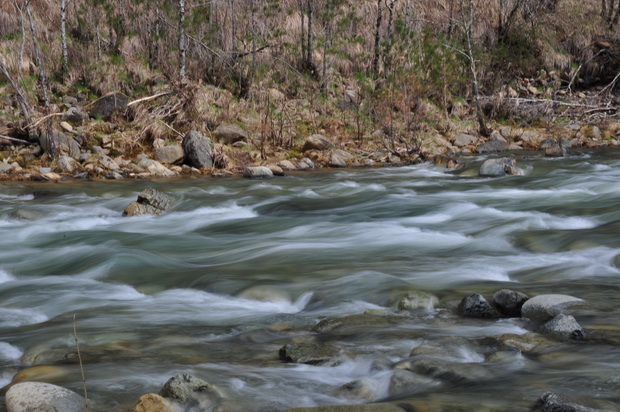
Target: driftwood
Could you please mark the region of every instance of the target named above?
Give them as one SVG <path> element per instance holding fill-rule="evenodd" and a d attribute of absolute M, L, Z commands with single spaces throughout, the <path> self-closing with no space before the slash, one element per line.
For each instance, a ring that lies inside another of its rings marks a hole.
<path fill-rule="evenodd" d="M 31 143 L 25 140 L 14 138 L 8 136 L 2 135 L 0 135 L 0 140 L 9 140 L 7 141 L 18 143 L 27 145 L 31 144 Z"/>
<path fill-rule="evenodd" d="M 64 113 L 51 113 L 41 118 L 34 123 L 28 125 L 27 128 L 35 128 L 44 121 L 52 117 L 58 116 L 62 116 Z"/>
<path fill-rule="evenodd" d="M 174 92 L 169 91 L 167 92 L 163 92 L 150 96 L 138 99 L 128 103 L 127 105 L 128 107 L 133 105 L 136 104 L 156 99 L 160 97 L 166 96 L 171 94 Z"/>

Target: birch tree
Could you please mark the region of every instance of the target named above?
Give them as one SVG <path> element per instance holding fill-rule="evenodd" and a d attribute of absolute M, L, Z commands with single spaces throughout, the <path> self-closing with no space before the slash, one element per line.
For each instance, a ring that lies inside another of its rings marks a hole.
<path fill-rule="evenodd" d="M 182 83 L 186 76 L 186 48 L 185 23 L 186 12 L 185 5 L 185 0 L 178 0 L 179 13 L 178 28 L 179 37 L 178 41 L 179 49 L 179 79 Z"/>
<path fill-rule="evenodd" d="M 62 58 L 62 71 L 65 76 L 68 72 L 69 65 L 68 52 L 67 42 L 66 21 L 66 15 L 67 9 L 66 4 L 66 0 L 60 0 L 61 22 L 61 36 Z"/>

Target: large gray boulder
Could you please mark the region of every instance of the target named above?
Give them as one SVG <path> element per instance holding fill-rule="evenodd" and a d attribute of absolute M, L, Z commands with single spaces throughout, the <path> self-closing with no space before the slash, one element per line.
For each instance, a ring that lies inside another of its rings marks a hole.
<path fill-rule="evenodd" d="M 509 289 L 503 289 L 494 293 L 493 300 L 496 308 L 504 315 L 508 317 L 521 317 L 521 308 L 523 305 L 530 297 L 520 292 Z"/>
<path fill-rule="evenodd" d="M 320 151 L 328 149 L 333 145 L 325 136 L 318 134 L 313 134 L 306 139 L 303 146 L 302 151 L 314 150 L 318 150 Z"/>
<path fill-rule="evenodd" d="M 553 338 L 564 340 L 582 340 L 586 338 L 586 334 L 581 326 L 575 319 L 573 316 L 569 315 L 560 314 L 542 326 L 540 331 L 545 334 Z"/>
<path fill-rule="evenodd" d="M 522 305 L 521 312 L 522 316 L 528 318 L 533 321 L 540 322 L 545 322 L 555 317 L 570 308 L 578 306 L 585 306 L 587 303 L 583 300 L 569 295 L 553 294 L 542 294 L 528 300 Z"/>
<path fill-rule="evenodd" d="M 462 134 L 457 135 L 454 141 L 454 146 L 461 147 L 472 145 L 474 145 L 478 140 L 478 138 L 474 136 L 467 134 L 462 133 Z"/>
<path fill-rule="evenodd" d="M 480 176 L 491 177 L 496 177 L 508 175 L 523 175 L 524 171 L 516 166 L 516 159 L 510 158 L 498 158 L 496 159 L 489 159 L 484 162 L 483 163 L 480 168 L 479 173 Z"/>
<path fill-rule="evenodd" d="M 114 113 L 119 113 L 125 110 L 129 102 L 128 97 L 120 93 L 113 93 L 99 99 L 95 102 L 90 114 L 91 118 L 99 118 L 108 121 Z"/>
<path fill-rule="evenodd" d="M 50 153 L 53 145 L 56 151 L 59 156 L 66 155 L 78 160 L 80 153 L 80 146 L 74 139 L 61 132 L 53 130 L 51 136 L 46 132 L 41 133 L 39 139 L 40 146 L 45 152 Z"/>
<path fill-rule="evenodd" d="M 279 350 L 279 357 L 282 361 L 290 363 L 295 363 L 315 365 L 332 366 L 339 364 L 341 360 L 339 356 L 339 350 L 330 344 L 301 343 L 297 344 L 291 343 L 293 344 L 287 344 Z"/>
<path fill-rule="evenodd" d="M 167 195 L 152 188 L 148 188 L 139 194 L 137 200 L 129 204 L 125 209 L 122 216 L 160 215 L 161 215 L 167 211 L 172 205 L 172 199 Z"/>
<path fill-rule="evenodd" d="M 505 141 L 497 140 L 490 140 L 476 147 L 476 152 L 479 153 L 502 152 L 509 150 L 509 145 Z"/>
<path fill-rule="evenodd" d="M 83 397 L 67 389 L 51 384 L 39 382 L 22 382 L 14 385 L 7 391 L 5 401 L 8 412 L 55 412 L 59 411 L 68 412 L 78 412 L 86 410 L 86 402 Z"/>
<path fill-rule="evenodd" d="M 73 173 L 81 167 L 78 161 L 68 156 L 61 156 L 56 163 L 56 167 L 55 171 L 62 173 Z"/>
<path fill-rule="evenodd" d="M 215 138 L 219 141 L 221 141 L 225 144 L 230 145 L 240 141 L 247 142 L 249 138 L 248 132 L 235 125 L 229 124 L 221 124 L 215 129 L 214 134 Z"/>
<path fill-rule="evenodd" d="M 247 167 L 242 170 L 243 176 L 247 178 L 270 178 L 274 177 L 274 174 L 270 168 L 265 166 L 256 166 L 252 167 Z"/>
<path fill-rule="evenodd" d="M 209 167 L 213 167 L 214 162 L 213 160 L 212 143 L 210 139 L 205 137 L 197 131 L 191 131 L 183 138 L 182 145 L 185 155 L 186 163 L 190 166 L 198 168 Z"/>
<path fill-rule="evenodd" d="M 467 317 L 478 318 L 495 319 L 501 317 L 501 315 L 481 294 L 473 294 L 462 299 L 456 311 L 462 316 Z"/>
<path fill-rule="evenodd" d="M 189 374 L 180 374 L 167 381 L 158 394 L 164 398 L 173 399 L 183 404 L 187 409 L 196 410 L 209 410 L 224 397 L 219 388 L 201 379 Z"/>

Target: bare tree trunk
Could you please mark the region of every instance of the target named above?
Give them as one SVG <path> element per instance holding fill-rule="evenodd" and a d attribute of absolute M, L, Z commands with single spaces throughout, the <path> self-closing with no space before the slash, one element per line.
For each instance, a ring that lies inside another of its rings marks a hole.
<path fill-rule="evenodd" d="M 480 96 L 478 75 L 475 57 L 474 57 L 472 40 L 474 19 L 475 10 L 473 0 L 468 0 L 468 4 L 466 8 L 463 0 L 461 0 L 461 6 L 462 20 L 464 25 L 465 31 L 467 51 L 467 56 L 470 63 L 470 69 L 472 77 L 472 82 L 477 118 L 479 125 L 479 131 L 481 135 L 487 137 L 490 135 L 490 131 L 486 125 L 480 101 Z"/>
<path fill-rule="evenodd" d="M 179 42 L 179 79 L 182 83 L 184 81 L 186 74 L 186 47 L 185 24 L 185 16 L 186 12 L 185 7 L 185 0 L 179 0 L 178 7 L 179 5 L 179 21 L 178 25 L 179 35 L 178 44 Z"/>
<path fill-rule="evenodd" d="M 16 93 L 16 97 L 20 106 L 26 125 L 31 123 L 30 113 L 30 109 L 18 82 L 14 81 L 10 75 L 7 68 L 4 63 L 4 60 L 0 56 L 0 73 L 2 73 Z"/>
<path fill-rule="evenodd" d="M 18 6 L 17 0 L 13 0 L 14 7 L 15 7 L 19 14 L 20 18 L 21 36 L 19 54 L 18 58 L 17 77 L 17 84 L 21 83 L 21 76 L 26 39 L 26 29 L 24 17 L 23 12 L 23 7 Z"/>
<path fill-rule="evenodd" d="M 307 58 L 306 49 L 305 26 L 305 14 L 303 2 L 305 0 L 299 0 L 299 5 L 301 21 L 301 44 L 302 62 L 305 67 L 306 63 L 306 56 Z"/>
<path fill-rule="evenodd" d="M 411 30 L 411 0 L 406 0 L 405 5 L 405 25 L 408 30 Z"/>
<path fill-rule="evenodd" d="M 313 0 L 307 0 L 308 18 L 308 39 L 307 54 L 307 58 L 308 68 L 314 72 L 313 51 L 313 26 L 314 4 Z"/>
<path fill-rule="evenodd" d="M 612 19 L 614 11 L 614 0 L 609 0 L 607 13 L 607 21 L 611 23 Z"/>
<path fill-rule="evenodd" d="M 450 0 L 449 9 L 449 18 L 447 35 L 447 39 L 450 40 L 452 35 L 454 24 L 454 4 L 455 0 Z"/>
<path fill-rule="evenodd" d="M 605 17 L 607 13 L 606 12 L 606 0 L 602 0 L 601 15 L 603 17 Z"/>
<path fill-rule="evenodd" d="M 68 59 L 67 34 L 66 29 L 66 0 L 61 0 L 60 11 L 61 9 L 61 36 L 62 58 L 62 72 L 65 77 L 68 73 L 69 64 Z"/>
<path fill-rule="evenodd" d="M 257 41 L 256 37 L 257 33 L 256 34 L 257 28 L 256 19 L 255 0 L 250 0 L 251 14 L 251 19 L 252 41 L 252 81 L 256 70 L 257 60 Z"/>
<path fill-rule="evenodd" d="M 321 88 L 323 93 L 325 94 L 327 90 L 328 82 L 329 82 L 327 69 L 328 63 L 328 50 L 330 46 L 331 39 L 332 33 L 332 21 L 333 17 L 332 12 L 332 6 L 333 0 L 327 0 L 326 9 L 327 7 L 326 16 L 327 26 L 324 40 L 323 51 L 323 68 Z"/>
<path fill-rule="evenodd" d="M 620 0 L 619 1 L 616 10 L 615 14 L 611 22 L 612 25 L 617 25 L 620 20 Z M 609 1 L 613 4 L 613 0 L 611 0 Z M 613 7 L 613 5 L 609 5 L 611 6 L 609 7 Z"/>
<path fill-rule="evenodd" d="M 387 34 L 388 38 L 387 43 L 385 49 L 385 54 L 384 59 L 386 59 L 385 65 L 385 69 L 386 73 L 389 73 L 391 69 L 391 53 L 392 47 L 394 43 L 394 9 L 396 0 L 390 0 L 389 5 L 386 0 L 386 5 L 389 11 L 388 16 L 388 21 Z"/>
<path fill-rule="evenodd" d="M 373 72 L 373 76 L 376 80 L 379 76 L 380 62 L 381 32 L 382 18 L 383 7 L 382 9 L 382 0 L 377 0 L 377 14 L 375 30 L 375 35 L 374 50 L 372 70 Z"/>
<path fill-rule="evenodd" d="M 234 0 L 229 0 L 229 7 L 231 23 L 231 39 L 232 43 L 231 47 L 231 51 L 236 52 L 237 50 L 237 34 L 235 6 Z"/>

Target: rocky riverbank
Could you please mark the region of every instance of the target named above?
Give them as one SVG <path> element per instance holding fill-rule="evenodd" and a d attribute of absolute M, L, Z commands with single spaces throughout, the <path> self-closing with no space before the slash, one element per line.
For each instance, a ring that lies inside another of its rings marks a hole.
<path fill-rule="evenodd" d="M 596 310 L 587 302 L 577 297 L 557 294 L 543 294 L 532 297 L 515 290 L 503 289 L 497 291 L 488 299 L 480 293 L 463 297 L 457 307 L 441 306 L 438 298 L 431 293 L 414 290 L 406 292 L 394 301 L 391 309 L 373 310 L 348 316 L 327 318 L 310 327 L 304 335 L 298 330 L 294 339 L 272 355 L 283 363 L 335 367 L 357 357 L 369 357 L 373 370 L 381 370 L 389 375 L 386 399 L 381 397 L 382 389 L 370 378 L 360 378 L 333 389 L 333 394 L 343 400 L 341 405 L 291 409 L 296 412 L 308 411 L 337 412 L 426 410 L 431 411 L 458 410 L 505 410 L 506 405 L 493 405 L 493 401 L 468 399 L 467 403 L 450 397 L 427 399 L 423 392 L 445 390 L 507 378 L 515 365 L 537 358 L 552 362 L 564 357 L 575 347 L 581 345 L 620 344 L 620 335 L 608 330 L 583 328 L 576 319 L 597 316 Z M 408 358 L 394 362 L 379 350 L 369 354 L 361 348 L 342 344 L 344 339 L 362 331 L 375 331 L 389 327 L 393 334 L 404 326 L 414 324 L 421 318 L 434 317 L 438 327 L 456 323 L 470 324 L 480 328 L 488 328 L 508 319 L 517 319 L 529 332 L 521 335 L 512 333 L 478 338 L 448 336 L 427 340 L 412 348 Z M 158 391 L 141 396 L 131 408 L 131 412 L 217 411 L 221 412 L 283 410 L 262 400 L 237 399 L 222 388 L 191 374 L 180 374 L 169 379 Z M 35 382 L 47 379 L 34 366 L 17 374 L 5 389 L 8 412 L 24 412 L 30 410 L 61 410 L 68 412 L 108 410 L 103 401 L 88 401 L 80 395 L 49 383 Z M 540 393 L 530 393 L 531 411 L 618 411 L 620 406 L 601 399 L 571 399 L 570 394 L 557 394 L 541 388 Z M 259 295 L 264 299 L 282 299 L 281 293 L 262 288 Z M 419 398 L 410 398 L 417 393 Z"/>

